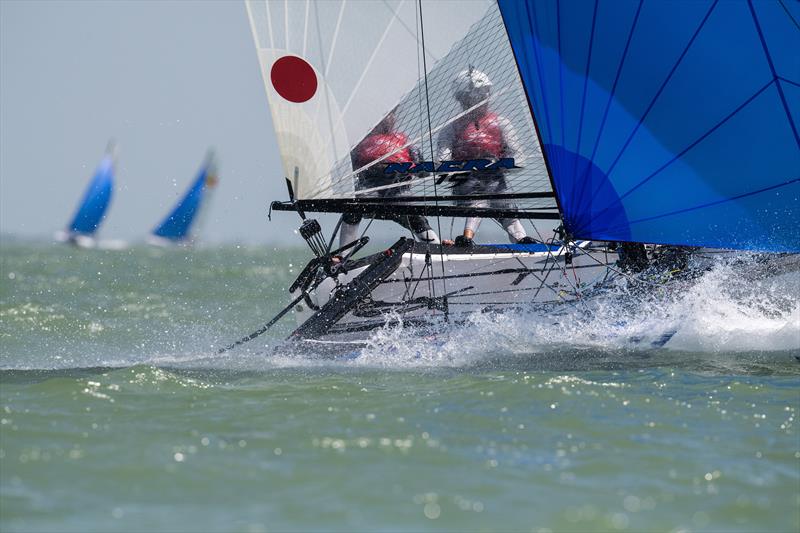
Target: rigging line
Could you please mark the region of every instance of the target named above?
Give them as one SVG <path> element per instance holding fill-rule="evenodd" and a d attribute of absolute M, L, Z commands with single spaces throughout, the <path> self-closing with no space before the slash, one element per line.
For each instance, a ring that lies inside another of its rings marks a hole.
<path fill-rule="evenodd" d="M 422 80 L 421 59 L 421 50 L 419 36 L 420 20 L 419 7 L 416 3 L 414 6 L 415 20 L 415 32 L 414 36 L 416 45 L 416 54 L 417 80 Z M 425 132 L 424 125 L 424 113 L 422 103 L 422 94 L 419 81 L 417 81 L 416 85 L 409 94 L 416 92 L 417 98 L 417 119 L 419 123 L 419 143 L 424 137 Z M 420 158 L 425 159 L 423 156 L 424 150 L 424 142 L 418 150 Z M 423 195 L 427 196 L 427 183 L 423 183 Z M 433 160 L 433 154 L 431 154 L 429 159 Z M 428 178 L 424 174 L 422 178 Z"/>
<path fill-rule="evenodd" d="M 607 270 L 612 272 L 631 281 L 634 281 L 638 283 L 642 283 L 654 286 L 660 286 L 660 284 L 648 281 L 644 279 L 640 279 L 634 276 L 623 271 L 613 267 L 611 263 L 608 262 L 604 263 L 595 258 L 590 254 L 584 254 L 589 258 L 597 263 L 601 266 L 605 266 Z"/>
<path fill-rule="evenodd" d="M 415 297 L 417 289 L 418 289 L 419 285 L 423 278 L 423 276 L 427 270 L 427 265 L 425 265 L 425 266 L 420 273 L 416 280 L 416 282 L 410 296 L 410 299 L 413 299 Z M 413 262 L 414 261 L 410 261 L 410 266 L 411 264 L 413 269 Z M 413 280 L 413 270 L 412 271 L 412 282 Z"/>
<path fill-rule="evenodd" d="M 784 2 L 784 0 L 778 0 L 786 14 L 792 21 L 797 29 L 800 30 L 800 24 L 789 11 Z"/>
<path fill-rule="evenodd" d="M 416 45 L 417 81 L 422 79 L 424 74 L 422 70 L 422 65 L 425 52 L 423 47 L 419 46 L 421 43 L 420 38 L 421 16 L 419 3 L 414 5 L 415 21 L 415 32 L 414 36 Z M 417 109 L 419 125 L 419 140 L 422 144 L 419 151 L 421 158 L 424 151 L 424 140 L 425 131 L 423 118 L 424 114 L 422 103 L 422 94 L 419 81 L 411 92 L 413 93 L 415 89 L 418 96 L 417 101 Z M 423 267 L 421 271 L 417 282 L 412 293 L 412 299 L 420 283 L 429 266 L 428 261 L 423 261 Z M 431 282 L 429 278 L 426 283 L 428 294 L 433 295 L 435 292 L 435 287 L 431 290 Z M 423 198 L 427 197 L 427 182 L 423 182 Z M 413 265 L 413 254 L 412 252 L 410 264 Z M 430 158 L 432 161 L 433 155 L 431 152 Z M 430 247 L 427 246 L 428 252 Z"/>
<path fill-rule="evenodd" d="M 555 235 L 551 238 L 549 243 L 543 239 L 541 234 L 535 225 L 531 220 L 531 225 L 534 229 L 541 242 L 548 244 L 546 252 L 547 252 L 549 258 L 554 262 L 554 266 L 559 263 L 557 257 L 553 254 L 552 249 L 552 245 L 555 241 Z M 568 250 L 567 243 L 562 241 L 559 247 L 558 251 L 559 255 L 562 255 L 564 251 Z M 562 270 L 566 276 L 566 264 Z"/>
<path fill-rule="evenodd" d="M 505 252 L 512 256 L 508 257 L 500 258 L 490 260 L 487 264 L 480 264 L 472 269 L 457 275 L 452 275 L 447 277 L 461 277 L 468 276 L 473 274 L 479 270 L 497 266 L 503 263 L 503 262 L 512 261 L 518 257 L 512 252 Z M 527 266 L 524 268 L 528 268 Z"/>
<path fill-rule="evenodd" d="M 582 97 L 580 113 L 578 133 L 575 151 L 575 154 L 580 154 L 586 99 L 593 48 L 598 6 L 600 0 L 595 0 L 592 21 L 591 30 L 589 40 L 589 47 L 584 76 L 583 92 Z M 575 203 L 578 187 L 574 187 L 571 196 L 572 205 L 576 205 Z M 578 165 L 573 164 L 573 168 L 571 182 L 575 184 L 575 179 Z"/>
<path fill-rule="evenodd" d="M 343 221 L 344 213 L 340 215 L 340 216 L 334 229 L 332 233 L 326 249 L 326 255 L 330 253 L 336 236 L 340 228 Z"/>
<path fill-rule="evenodd" d="M 400 24 L 415 40 L 418 45 L 419 43 L 419 38 L 417 34 L 413 32 L 401 17 L 397 15 L 398 20 Z M 428 51 L 427 53 L 435 63 L 436 62 L 441 59 L 431 52 Z M 396 13 L 395 11 L 387 1 L 383 0 L 383 3 L 391 10 Z M 416 9 L 415 11 L 415 17 L 416 15 Z"/>
<path fill-rule="evenodd" d="M 418 0 L 420 27 L 420 33 L 422 48 L 422 54 L 425 96 L 426 105 L 429 143 L 432 160 L 435 160 L 433 147 L 430 102 L 428 83 L 427 61 L 425 54 L 425 42 L 422 0 Z M 439 252 L 443 278 L 442 277 L 443 290 L 446 295 L 447 289 L 445 276 L 446 274 L 444 260 L 443 245 L 440 237 L 439 242 Z M 442 235 L 441 228 L 440 216 L 438 213 L 439 203 L 437 187 L 437 180 L 433 181 L 435 205 L 437 212 L 436 218 L 438 235 Z M 435 291 L 432 296 L 435 298 Z"/>
<path fill-rule="evenodd" d="M 478 296 L 499 294 L 521 292 L 539 290 L 541 286 L 539 287 L 526 287 L 511 289 L 502 289 L 493 291 L 489 291 L 470 293 L 463 293 L 451 297 L 455 298 L 470 297 Z M 495 305 L 525 305 L 525 302 L 491 302 Z M 561 291 L 557 291 L 552 287 L 546 285 L 557 297 Z M 543 282 L 543 280 L 537 276 L 534 275 L 537 280 Z M 537 302 L 540 304 L 546 302 Z M 531 303 L 537 303 L 532 301 L 531 301 Z"/>
<path fill-rule="evenodd" d="M 686 56 L 708 20 L 718 4 L 719 0 L 714 1 L 696 29 L 676 61 L 652 98 L 644 113 L 639 118 L 635 126 L 623 144 L 615 158 L 606 170 L 604 174 L 609 177 L 625 152 L 641 126 L 645 121 L 668 84 Z M 590 199 L 590 202 L 594 201 L 602 187 L 607 182 L 601 181 L 594 191 Z"/>
<path fill-rule="evenodd" d="M 552 263 L 546 259 L 535 263 L 536 265 L 543 264 L 543 268 L 533 268 L 525 266 L 524 268 L 503 268 L 496 270 L 485 272 L 474 272 L 455 274 L 450 274 L 445 277 L 449 280 L 454 279 L 460 279 L 478 277 L 493 276 L 509 274 L 542 274 L 549 273 L 553 268 L 547 269 L 547 265 Z M 400 283 L 405 283 L 406 279 L 385 279 L 379 283 L 385 285 Z M 582 270 L 585 269 L 596 268 L 595 265 L 578 265 L 573 268 Z M 485 268 L 498 265 L 496 263 L 493 265 L 485 265 Z M 441 277 L 432 279 L 440 279 Z M 512 259 L 507 259 L 506 262 Z"/>
<path fill-rule="evenodd" d="M 610 110 L 612 101 L 613 101 L 625 62 L 626 61 L 634 33 L 637 26 L 644 0 L 640 0 L 629 31 L 624 49 L 620 60 L 612 87 L 608 97 L 595 141 L 591 156 L 589 157 L 589 161 L 594 161 Z M 584 191 L 585 187 L 581 187 L 578 199 L 578 205 L 583 205 Z M 581 183 L 583 183 L 589 173 L 591 166 L 588 166 L 581 177 Z"/>
<path fill-rule="evenodd" d="M 774 79 L 779 78 L 777 73 L 757 16 L 753 5 L 752 0 L 748 0 L 748 6 L 751 12 L 753 20 L 759 36 L 765 56 L 767 60 Z M 784 92 L 780 83 L 776 83 L 783 108 L 792 130 L 795 138 L 796 143 L 800 148 L 800 137 L 787 103 Z"/>
<path fill-rule="evenodd" d="M 754 94 L 746 100 L 724 118 L 676 155 L 662 165 L 627 191 L 619 196 L 618 200 L 595 213 L 592 217 L 585 225 L 585 227 L 590 227 L 592 223 L 608 211 L 621 205 L 621 201 L 649 181 L 700 143 L 723 125 L 745 107 L 764 92 L 769 86 L 776 82 L 776 80 L 771 80 Z"/>
<path fill-rule="evenodd" d="M 555 256 L 553 254 L 550 245 L 547 249 L 548 256 L 552 258 L 553 262 L 553 265 L 545 278 L 547 279 L 555 266 L 559 266 L 560 269 L 568 283 L 570 284 L 575 292 L 579 290 L 571 283 L 567 274 L 566 261 L 562 268 Z M 559 251 L 559 255 L 570 251 L 568 242 L 562 242 Z M 534 224 L 532 222 L 531 224 L 539 237 L 540 241 L 545 242 L 542 238 L 540 233 Z M 555 242 L 555 234 L 550 242 Z"/>
<path fill-rule="evenodd" d="M 410 284 L 406 282 L 405 275 L 403 278 L 403 282 L 405 286 L 405 290 L 401 299 L 404 305 L 403 306 L 402 313 L 408 312 L 408 307 L 413 299 L 420 281 L 421 281 L 422 275 L 427 268 L 427 264 L 426 264 L 414 288 L 413 292 L 409 299 L 408 294 L 410 288 Z M 413 268 L 413 248 L 410 255 L 409 267 L 412 277 L 412 282 L 414 277 Z M 410 227 L 410 222 L 407 228 L 411 236 L 412 240 L 415 240 L 413 232 Z M 408 222 L 408 217 L 406 217 L 406 218 Z"/>

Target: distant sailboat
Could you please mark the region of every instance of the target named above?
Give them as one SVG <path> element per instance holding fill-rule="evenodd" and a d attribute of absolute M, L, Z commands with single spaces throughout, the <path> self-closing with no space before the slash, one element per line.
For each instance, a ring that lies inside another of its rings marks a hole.
<path fill-rule="evenodd" d="M 215 187 L 218 181 L 216 160 L 213 154 L 210 150 L 194 181 L 181 199 L 167 216 L 152 232 L 148 240 L 149 244 L 159 245 L 190 244 L 193 240 L 192 228 L 196 226 L 204 205 L 208 204 L 211 192 Z"/>
<path fill-rule="evenodd" d="M 73 244 L 80 247 L 87 248 L 96 246 L 95 235 L 105 216 L 113 195 L 114 170 L 116 158 L 116 147 L 112 140 L 108 145 L 104 157 L 96 170 L 92 180 L 85 193 L 71 221 L 65 229 L 56 234 L 56 240 Z"/>

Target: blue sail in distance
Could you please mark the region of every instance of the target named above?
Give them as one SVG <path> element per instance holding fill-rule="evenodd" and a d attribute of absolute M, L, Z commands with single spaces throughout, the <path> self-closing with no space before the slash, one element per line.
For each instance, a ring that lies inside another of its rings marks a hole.
<path fill-rule="evenodd" d="M 94 234 L 103 220 L 111 201 L 113 192 L 115 158 L 113 144 L 109 144 L 104 157 L 97 168 L 72 220 L 66 229 L 70 235 L 81 235 L 90 236 Z"/>
<path fill-rule="evenodd" d="M 169 214 L 152 232 L 154 236 L 174 242 L 181 242 L 189 240 L 191 235 L 191 229 L 198 216 L 208 192 L 215 187 L 218 180 L 215 161 L 213 154 L 209 152 L 195 179 L 185 194 Z"/>
<path fill-rule="evenodd" d="M 498 0 L 551 174 L 565 228 L 575 238 L 800 253 L 800 2 L 785 0 L 713 0 L 675 1 L 606 0 L 563 2 L 555 0 Z"/>

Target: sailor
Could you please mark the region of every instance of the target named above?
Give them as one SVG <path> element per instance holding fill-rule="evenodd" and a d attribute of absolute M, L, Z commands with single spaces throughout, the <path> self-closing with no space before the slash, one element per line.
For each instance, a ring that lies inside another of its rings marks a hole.
<path fill-rule="evenodd" d="M 523 156 L 517 135 L 510 121 L 496 113 L 490 111 L 488 102 L 492 89 L 492 82 L 485 73 L 471 67 L 457 74 L 452 83 L 453 95 L 466 113 L 455 120 L 441 131 L 438 138 L 438 161 L 483 159 L 516 158 L 516 163 Z M 449 179 L 453 184 L 453 195 L 463 196 L 504 193 L 507 189 L 504 169 L 473 171 L 466 174 L 456 174 Z M 512 243 L 531 243 L 535 241 L 528 236 L 519 220 L 515 218 L 499 218 L 499 222 L 506 230 Z M 463 235 L 457 237 L 454 243 L 458 246 L 472 246 L 474 236 L 481 222 L 480 217 L 470 217 L 466 219 Z M 503 200 L 476 199 L 458 202 L 459 205 L 480 208 L 514 209 L 513 205 Z"/>
<path fill-rule="evenodd" d="M 418 150 L 410 144 L 407 135 L 396 130 L 396 107 L 350 152 L 353 168 L 357 170 L 363 167 L 368 167 L 357 174 L 356 191 L 381 187 L 387 187 L 376 191 L 372 194 L 382 198 L 401 195 L 409 190 L 410 185 L 403 183 L 412 179 L 409 173 L 393 173 L 387 176 L 384 171 L 390 163 L 418 162 L 420 158 Z M 379 218 L 391 220 L 410 230 L 418 241 L 434 244 L 439 244 L 439 238 L 430 226 L 426 218 L 419 215 L 401 215 L 386 212 L 380 214 Z M 358 228 L 362 218 L 362 213 L 343 213 L 340 235 L 340 247 L 358 239 Z M 377 215 L 366 213 L 369 218 Z"/>

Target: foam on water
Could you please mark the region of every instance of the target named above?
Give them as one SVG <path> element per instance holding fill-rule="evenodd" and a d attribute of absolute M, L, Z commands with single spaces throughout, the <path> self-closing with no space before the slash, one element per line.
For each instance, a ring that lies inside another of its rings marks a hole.
<path fill-rule="evenodd" d="M 3 341 L 2 369 L 121 367 L 144 365 L 241 369 L 326 366 L 395 368 L 462 367 L 489 365 L 500 368 L 516 365 L 589 368 L 593 364 L 634 364 L 648 358 L 653 365 L 690 359 L 702 363 L 721 360 L 794 361 L 793 355 L 800 352 L 800 270 L 796 264 L 786 272 L 765 274 L 756 255 L 724 259 L 694 282 L 666 284 L 671 290 L 635 290 L 622 278 L 615 290 L 549 314 L 534 311 L 500 314 L 473 314 L 467 324 L 422 331 L 412 328 L 386 327 L 372 333 L 365 348 L 356 345 L 338 350 L 338 357 L 331 358 L 330 345 L 287 346 L 284 340 L 294 327 L 290 315 L 261 338 L 220 356 L 215 349 L 261 326 L 286 303 L 286 288 L 297 273 L 285 268 L 288 260 L 300 264 L 307 251 L 272 251 L 225 248 L 192 251 L 136 248 L 121 252 L 77 252 L 71 249 L 21 244 L 4 251 L 3 293 L 0 297 L 0 335 Z"/>
<path fill-rule="evenodd" d="M 791 354 L 800 354 L 800 272 L 796 271 L 763 278 L 749 275 L 739 259 L 721 261 L 697 281 L 685 285 L 680 291 L 658 292 L 646 295 L 632 293 L 624 281 L 610 294 L 570 307 L 555 315 L 535 311 L 503 314 L 473 314 L 466 325 L 455 326 L 433 333 L 390 325 L 373 333 L 364 349 L 355 350 L 343 359 L 349 365 L 386 367 L 468 366 L 523 358 L 578 363 L 600 358 L 606 361 L 611 358 L 621 363 L 641 357 L 669 359 L 680 354 L 712 360 L 725 359 L 757 361 L 782 360 L 791 361 Z M 269 361 L 280 366 L 296 364 L 320 364 L 312 350 L 311 353 L 269 356 Z"/>

